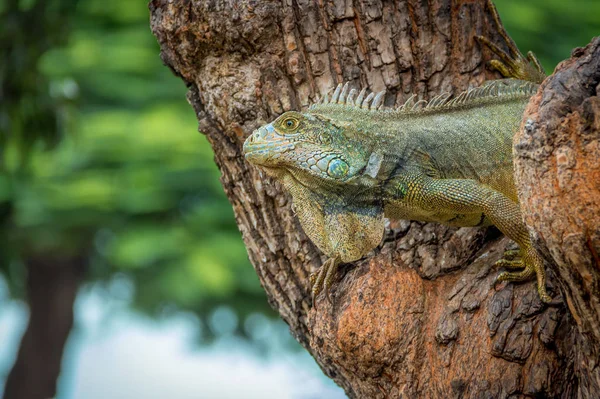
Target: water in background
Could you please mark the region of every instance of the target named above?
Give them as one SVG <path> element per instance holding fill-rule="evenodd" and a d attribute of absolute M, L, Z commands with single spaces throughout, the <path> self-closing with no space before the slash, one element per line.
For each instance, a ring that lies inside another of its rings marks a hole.
<path fill-rule="evenodd" d="M 130 310 L 127 298 L 128 283 L 120 280 L 112 290 L 121 291 L 121 297 L 116 297 L 101 287 L 92 285 L 82 290 L 76 302 L 76 326 L 69 339 L 63 362 L 63 371 L 60 378 L 57 399 L 129 399 L 133 398 L 154 399 L 174 398 L 181 399 L 239 399 L 278 399 L 345 398 L 343 391 L 324 376 L 312 358 L 293 341 L 285 324 L 278 320 L 271 320 L 259 313 L 247 317 L 244 327 L 250 338 L 244 339 L 234 336 L 238 321 L 234 312 L 228 307 L 217 308 L 210 317 L 208 326 L 202 326 L 195 315 L 184 312 L 158 319 L 150 318 Z M 4 280 L 0 286 L 2 300 L 0 317 L 0 374 L 3 383 L 11 367 L 27 318 L 27 308 L 22 303 L 7 299 Z M 198 340 L 203 328 L 211 328 L 217 331 L 217 338 L 208 345 L 199 345 Z"/>

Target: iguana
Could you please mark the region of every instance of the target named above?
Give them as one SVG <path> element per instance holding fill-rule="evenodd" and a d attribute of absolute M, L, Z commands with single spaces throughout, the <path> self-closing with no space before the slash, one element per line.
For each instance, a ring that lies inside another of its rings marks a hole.
<path fill-rule="evenodd" d="M 384 217 L 442 223 L 453 226 L 474 226 L 493 225 L 519 245 L 519 251 L 508 251 L 498 265 L 521 271 L 502 272 L 495 281 L 524 281 L 536 276 L 539 296 L 544 303 L 552 302 L 546 291 L 543 261 L 532 246 L 527 229 L 522 220 L 513 174 L 512 140 L 520 125 L 525 107 L 545 75 L 538 61 L 531 52 L 525 60 L 508 35 L 503 35 L 512 53 L 508 55 L 484 37 L 477 38 L 501 58 L 490 63 L 505 76 L 520 78 L 489 81 L 480 87 L 466 91 L 451 99 L 447 92 L 428 101 L 414 101 L 414 96 L 397 109 L 382 109 L 384 92 L 366 95 L 364 88 L 360 93 L 346 85 L 338 85 L 330 100 L 327 96 L 304 112 L 289 111 L 255 131 L 244 143 L 245 158 L 279 180 L 292 195 L 295 210 L 305 233 L 329 258 L 318 271 L 311 276 L 313 303 L 319 293 L 330 288 L 339 264 L 358 260 L 380 244 L 384 230 Z M 499 25 L 498 14 L 492 5 L 492 13 Z"/>

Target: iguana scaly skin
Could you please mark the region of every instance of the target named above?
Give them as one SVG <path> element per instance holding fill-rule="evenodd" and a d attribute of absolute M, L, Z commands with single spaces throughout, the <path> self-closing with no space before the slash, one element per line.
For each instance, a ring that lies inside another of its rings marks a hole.
<path fill-rule="evenodd" d="M 287 112 L 254 132 L 244 143 L 245 158 L 278 179 L 291 194 L 296 212 L 306 234 L 329 258 L 317 273 L 312 276 L 313 298 L 331 285 L 339 263 L 358 260 L 380 244 L 384 230 L 384 217 L 444 223 L 453 226 L 474 226 L 493 225 L 519 245 L 520 251 L 510 251 L 499 263 L 506 268 L 522 270 L 500 274 L 496 281 L 522 281 L 537 276 L 538 292 L 542 302 L 552 301 L 546 292 L 543 262 L 532 246 L 527 229 L 522 220 L 513 176 L 512 139 L 519 128 L 526 104 L 537 89 L 537 83 L 507 79 L 488 82 L 481 87 L 464 92 L 450 101 L 447 93 L 425 102 L 415 102 L 413 98 L 397 109 L 381 109 L 383 93 L 365 95 L 365 91 L 348 90 L 348 85 L 338 86 L 332 97 L 312 106 L 305 112 Z M 502 72 L 514 75 L 510 70 L 523 71 L 524 59 L 511 43 L 512 56 L 507 55 L 484 39 L 478 38 L 495 52 L 501 52 L 504 63 L 493 65 Z M 523 77 L 539 81 L 542 71 L 536 67 L 537 76 L 525 73 Z"/>

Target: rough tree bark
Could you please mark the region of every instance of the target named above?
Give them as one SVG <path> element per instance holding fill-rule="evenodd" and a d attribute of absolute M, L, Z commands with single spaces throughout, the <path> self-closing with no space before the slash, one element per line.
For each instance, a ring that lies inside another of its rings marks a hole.
<path fill-rule="evenodd" d="M 577 358 L 575 365 L 578 374 L 592 379 L 586 382 L 600 398 L 600 374 L 598 362 L 600 355 L 600 37 L 596 37 L 585 49 L 574 49 L 571 58 L 558 66 L 552 76 L 545 80 L 536 96 L 529 103 L 520 133 L 515 137 L 516 175 L 526 222 L 536 233 L 539 248 L 552 260 L 551 264 L 559 276 L 559 282 L 571 315 L 582 334 L 577 336 Z"/>
<path fill-rule="evenodd" d="M 317 311 L 310 304 L 308 275 L 319 267 L 323 258 L 302 232 L 291 208 L 290 198 L 273 182 L 245 163 L 241 150 L 244 139 L 257 127 L 289 109 L 301 109 L 339 82 L 350 81 L 354 86 L 387 91 L 386 105 L 403 102 L 412 92 L 426 98 L 443 91 L 457 92 L 495 76 L 484 67 L 492 55 L 475 44 L 474 35 L 484 35 L 500 45 L 504 44 L 483 0 L 382 1 L 378 0 L 330 1 L 285 0 L 281 1 L 215 0 L 208 2 L 185 0 L 151 0 L 151 26 L 160 44 L 162 60 L 189 85 L 188 99 L 197 113 L 199 128 L 213 146 L 223 185 L 232 205 L 252 262 L 271 303 L 289 325 L 293 336 L 313 355 L 325 373 L 343 387 L 350 398 L 419 397 L 520 397 L 527 394 L 543 397 L 573 397 L 594 391 L 598 366 L 592 361 L 585 370 L 577 366 L 580 331 L 565 307 L 545 307 L 539 301 L 533 283 L 493 288 L 492 282 L 497 273 L 491 266 L 511 244 L 493 229 L 454 229 L 435 224 L 391 222 L 384 243 L 366 258 L 340 269 L 331 304 L 320 299 Z M 559 295 L 550 277 L 550 294 Z"/>

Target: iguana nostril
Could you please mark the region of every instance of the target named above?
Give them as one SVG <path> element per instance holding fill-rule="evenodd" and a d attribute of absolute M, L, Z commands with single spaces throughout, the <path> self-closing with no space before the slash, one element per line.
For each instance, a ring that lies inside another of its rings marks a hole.
<path fill-rule="evenodd" d="M 258 141 L 260 141 L 261 137 L 262 139 L 263 137 L 261 133 L 261 130 L 258 130 L 254 132 L 253 133 L 250 137 L 249 140 L 250 143 L 254 143 Z"/>
<path fill-rule="evenodd" d="M 251 137 L 252 137 L 251 141 L 253 142 L 256 141 L 260 141 L 264 139 L 265 139 L 265 134 L 266 132 L 264 128 L 261 128 L 255 131 L 254 132 Z"/>

